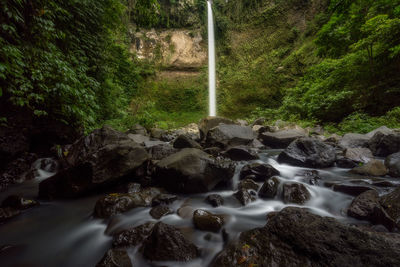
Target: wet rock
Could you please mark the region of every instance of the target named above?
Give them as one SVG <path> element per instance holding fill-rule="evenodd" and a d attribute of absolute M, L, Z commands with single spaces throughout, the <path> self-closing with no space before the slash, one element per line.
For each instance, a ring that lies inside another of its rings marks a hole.
<path fill-rule="evenodd" d="M 206 137 L 206 146 L 209 147 L 217 146 L 218 147 L 225 148 L 230 146 L 249 145 L 253 141 L 254 137 L 253 130 L 249 127 L 245 126 L 221 124 L 209 130 Z"/>
<path fill-rule="evenodd" d="M 253 190 L 257 192 L 259 188 L 259 186 L 254 180 L 250 179 L 244 179 L 239 182 L 238 187 L 239 190 Z"/>
<path fill-rule="evenodd" d="M 184 206 L 180 207 L 177 211 L 177 213 L 181 218 L 188 219 L 192 218 L 193 213 L 195 209 L 193 207 L 189 206 L 185 205 L 187 206 Z"/>
<path fill-rule="evenodd" d="M 277 177 L 273 177 L 265 181 L 260 190 L 258 193 L 259 197 L 265 199 L 273 199 L 278 194 L 278 190 L 280 182 L 280 181 Z"/>
<path fill-rule="evenodd" d="M 378 160 L 372 160 L 367 163 L 361 166 L 353 168 L 353 169 L 349 171 L 352 173 L 363 175 L 381 176 L 385 176 L 388 172 L 387 168 L 385 167 L 384 163 Z"/>
<path fill-rule="evenodd" d="M 358 166 L 355 162 L 347 158 L 341 157 L 339 158 L 337 158 L 335 163 L 337 167 L 342 168 L 351 169 Z"/>
<path fill-rule="evenodd" d="M 0 207 L 0 223 L 12 218 L 16 217 L 17 216 L 21 213 L 21 211 L 10 207 Z"/>
<path fill-rule="evenodd" d="M 384 208 L 391 218 L 393 218 L 399 229 L 400 229 L 400 187 L 397 187 L 395 190 L 381 197 L 380 202 L 380 203 Z"/>
<path fill-rule="evenodd" d="M 268 220 L 266 226 L 241 233 L 238 241 L 229 245 L 219 254 L 211 265 L 216 267 L 245 266 L 371 266 L 398 266 L 400 262 L 400 239 L 395 235 L 387 235 L 375 232 L 370 232 L 351 226 L 343 224 L 332 218 L 315 215 L 304 209 L 293 207 L 288 207 L 272 215 Z"/>
<path fill-rule="evenodd" d="M 187 148 L 196 148 L 201 149 L 201 148 L 200 144 L 186 136 L 187 135 L 179 135 L 175 140 L 173 144 L 173 147 L 178 149 Z"/>
<path fill-rule="evenodd" d="M 347 211 L 348 215 L 357 219 L 370 221 L 374 224 L 381 224 L 385 226 L 388 230 L 393 230 L 395 226 L 395 222 L 393 220 L 386 212 L 379 202 L 379 194 L 374 190 L 370 190 L 361 194 L 353 200 Z"/>
<path fill-rule="evenodd" d="M 246 178 L 247 176 L 252 175 L 253 179 L 256 181 L 262 181 L 262 182 L 271 177 L 275 175 L 280 175 L 279 171 L 272 167 L 271 165 L 263 163 L 251 163 L 246 165 L 241 169 L 240 176 L 241 180 Z"/>
<path fill-rule="evenodd" d="M 27 209 L 37 205 L 39 203 L 34 200 L 24 198 L 20 196 L 14 195 L 7 197 L 2 203 L 2 207 L 8 207 L 20 210 Z"/>
<path fill-rule="evenodd" d="M 154 226 L 150 236 L 147 237 L 143 245 L 140 250 L 145 258 L 151 261 L 179 261 L 184 262 L 192 260 L 198 257 L 199 251 L 197 247 L 186 239 L 179 230 L 172 226 L 159 222 Z"/>
<path fill-rule="evenodd" d="M 224 204 L 224 200 L 221 195 L 215 194 L 211 194 L 206 197 L 205 201 L 214 207 L 216 207 L 220 206 Z"/>
<path fill-rule="evenodd" d="M 137 207 L 146 206 L 146 204 L 142 197 L 138 194 L 121 194 L 113 193 L 115 194 L 110 194 L 102 197 L 97 201 L 95 205 L 94 216 L 100 218 L 108 218 L 114 215 L 125 212 L 129 210 Z"/>
<path fill-rule="evenodd" d="M 173 212 L 169 207 L 165 206 L 156 206 L 151 209 L 149 213 L 153 218 L 158 220 L 159 219 L 164 216 L 169 214 L 173 214 Z"/>
<path fill-rule="evenodd" d="M 400 152 L 393 154 L 390 155 L 386 158 L 384 163 L 388 170 L 390 176 L 395 177 L 399 177 L 400 179 Z"/>
<path fill-rule="evenodd" d="M 234 197 L 239 200 L 240 203 L 244 206 L 245 206 L 250 203 L 256 200 L 256 192 L 249 190 L 245 190 L 241 189 L 243 190 L 238 190 L 237 192 L 233 194 Z"/>
<path fill-rule="evenodd" d="M 1 172 L 0 173 L 0 192 L 7 188 L 9 185 L 23 182 L 34 178 L 33 171 L 31 167 L 35 160 L 37 160 L 37 155 L 32 153 L 23 153 L 20 157 L 12 161 L 5 165 L 4 169 L 0 168 Z M 6 160 L 9 161 L 9 159 Z"/>
<path fill-rule="evenodd" d="M 155 170 L 153 177 L 155 182 L 172 192 L 183 193 L 194 193 L 207 192 L 211 190 L 219 183 L 228 181 L 233 177 L 234 171 L 234 165 L 230 162 L 221 160 L 217 160 L 206 153 L 200 150 L 192 148 L 186 148 L 156 163 Z"/>
<path fill-rule="evenodd" d="M 297 174 L 296 176 L 301 176 L 305 182 L 311 185 L 319 185 L 319 181 L 321 180 L 321 176 L 320 178 L 319 173 L 317 170 L 304 170 Z"/>
<path fill-rule="evenodd" d="M 127 186 L 126 193 L 130 194 L 137 193 L 141 191 L 141 185 L 138 183 L 129 183 Z"/>
<path fill-rule="evenodd" d="M 153 187 L 146 187 L 138 194 L 132 195 L 134 196 L 136 195 L 141 197 L 143 200 L 146 206 L 151 206 L 155 198 L 162 194 L 164 195 L 165 191 L 163 188 Z M 164 199 L 165 201 L 169 201 L 167 200 L 169 197 L 171 202 L 174 197 L 175 196 L 171 195 L 165 194 L 165 196 L 160 198 L 161 200 Z"/>
<path fill-rule="evenodd" d="M 97 267 L 131 267 L 133 266 L 126 250 L 120 249 L 109 249 L 101 260 L 96 266 Z"/>
<path fill-rule="evenodd" d="M 165 144 L 159 144 L 151 147 L 149 150 L 150 155 L 153 160 L 161 160 L 169 156 L 178 152 L 178 149 L 175 148 L 171 145 L 167 143 L 163 143 Z"/>
<path fill-rule="evenodd" d="M 138 134 L 146 136 L 148 134 L 146 128 L 138 124 L 136 124 L 132 126 L 127 132 L 127 134 Z"/>
<path fill-rule="evenodd" d="M 68 165 L 66 169 L 47 179 L 41 182 L 39 186 L 39 196 L 42 198 L 59 198 L 74 197 L 83 195 L 109 184 L 128 177 L 135 177 L 142 174 L 146 163 L 149 157 L 145 149 L 137 144 L 122 133 L 114 130 L 109 127 L 105 126 L 96 130 L 87 136 L 80 139 L 76 142 L 66 151 L 64 151 L 65 161 Z"/>
<path fill-rule="evenodd" d="M 311 195 L 307 189 L 303 184 L 295 183 L 287 183 L 283 185 L 283 190 L 282 194 L 283 200 L 286 203 L 290 203 L 303 204 L 310 199 Z"/>
<path fill-rule="evenodd" d="M 115 248 L 119 248 L 136 246 L 142 243 L 150 234 L 155 224 L 156 223 L 150 222 L 146 223 L 130 229 L 124 230 L 118 233 L 113 236 L 112 246 Z"/>
<path fill-rule="evenodd" d="M 329 167 L 333 165 L 336 159 L 336 153 L 334 148 L 326 144 L 319 140 L 312 138 L 301 138 L 292 142 L 284 151 L 279 154 L 278 158 L 278 162 L 285 163 L 296 166 L 318 168 L 324 168 Z"/>
<path fill-rule="evenodd" d="M 210 116 L 203 119 L 199 122 L 198 126 L 200 133 L 200 139 L 203 140 L 205 139 L 209 130 L 217 126 L 222 123 L 225 124 L 235 124 L 235 122 L 229 119 L 228 119 L 221 117 L 212 117 Z"/>
<path fill-rule="evenodd" d="M 369 141 L 369 146 L 374 156 L 376 156 L 385 157 L 395 153 L 400 152 L 400 133 L 395 132 L 390 134 L 385 134 L 381 132 L 377 132 Z"/>
<path fill-rule="evenodd" d="M 269 147 L 274 148 L 286 148 L 290 143 L 299 138 L 304 137 L 306 136 L 305 132 L 300 130 L 294 129 L 289 129 L 287 130 L 283 130 L 275 132 L 265 132 L 260 134 L 259 137 L 263 144 Z"/>
<path fill-rule="evenodd" d="M 138 134 L 127 134 L 128 138 L 129 138 L 133 141 L 138 144 L 143 145 L 146 143 L 144 142 L 150 141 L 150 137 L 144 135 Z"/>
<path fill-rule="evenodd" d="M 347 133 L 349 134 L 345 134 L 340 140 L 338 144 L 341 147 L 345 149 L 347 148 L 366 147 L 367 149 L 368 145 L 368 142 L 370 138 L 368 136 L 361 134 L 351 133 Z"/>
<path fill-rule="evenodd" d="M 366 163 L 370 161 L 373 157 L 372 152 L 367 148 L 357 147 L 359 148 L 350 148 L 346 149 L 345 156 L 347 158 L 357 163 Z"/>
<path fill-rule="evenodd" d="M 219 232 L 222 227 L 224 224 L 224 220 L 223 216 L 219 215 L 211 214 L 213 213 L 204 210 L 198 209 L 193 214 L 193 222 L 196 228 L 200 230 L 207 231 L 215 232 Z"/>
<path fill-rule="evenodd" d="M 152 202 L 152 206 L 164 205 L 168 205 L 172 203 L 178 199 L 179 198 L 175 195 L 171 194 L 160 194 L 153 198 Z"/>
<path fill-rule="evenodd" d="M 257 154 L 246 146 L 235 146 L 237 147 L 232 147 L 226 150 L 223 154 L 224 156 L 229 158 L 235 161 L 245 161 L 254 160 L 259 158 Z"/>
<path fill-rule="evenodd" d="M 332 187 L 332 190 L 338 192 L 344 193 L 349 195 L 356 196 L 360 195 L 360 194 L 369 190 L 373 190 L 373 188 L 368 186 L 356 185 L 339 184 L 335 184 L 331 185 L 332 184 L 325 183 L 325 186 L 330 187 Z"/>

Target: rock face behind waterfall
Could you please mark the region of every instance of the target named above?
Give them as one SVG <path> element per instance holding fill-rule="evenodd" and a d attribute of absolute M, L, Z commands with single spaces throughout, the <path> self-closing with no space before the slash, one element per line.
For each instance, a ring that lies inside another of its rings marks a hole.
<path fill-rule="evenodd" d="M 39 188 L 39 196 L 43 198 L 74 197 L 84 194 L 96 188 L 116 181 L 119 179 L 130 176 L 134 177 L 137 173 L 144 172 L 141 169 L 149 157 L 145 149 L 134 142 L 128 136 L 109 127 L 105 126 L 80 139 L 72 145 L 69 149 L 65 151 L 66 156 L 65 159 L 67 167 L 52 177 L 47 179 L 40 183 Z"/>
<path fill-rule="evenodd" d="M 312 214 L 305 209 L 289 207 L 278 213 L 269 214 L 266 226 L 241 233 L 238 242 L 228 245 L 217 257 L 212 265 L 216 267 L 241 266 L 357 266 L 400 266 L 400 239 L 397 235 L 391 236 L 380 233 L 363 231 L 355 227 L 343 224 L 332 218 L 324 217 Z"/>
<path fill-rule="evenodd" d="M 186 148 L 156 163 L 155 170 L 153 176 L 155 182 L 170 191 L 180 193 L 192 193 L 207 192 L 211 190 L 219 183 L 228 181 L 233 177 L 234 171 L 234 165 L 229 161 L 217 160 L 201 150 L 193 148 Z"/>
<path fill-rule="evenodd" d="M 333 165 L 336 159 L 336 154 L 334 148 L 328 145 L 317 139 L 309 138 L 299 138 L 291 143 L 278 157 L 278 162 L 290 164 L 296 166 L 304 167 L 321 168 L 329 167 Z"/>

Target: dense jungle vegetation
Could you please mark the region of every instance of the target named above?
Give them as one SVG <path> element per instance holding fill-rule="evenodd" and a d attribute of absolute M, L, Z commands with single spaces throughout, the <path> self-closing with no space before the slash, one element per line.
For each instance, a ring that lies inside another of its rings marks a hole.
<path fill-rule="evenodd" d="M 308 124 L 323 124 L 333 131 L 357 131 L 364 132 L 383 124 L 392 127 L 400 127 L 400 0 L 228 0 L 214 0 L 218 57 L 218 107 L 220 115 L 236 118 L 253 119 L 262 115 L 271 121 L 280 119 Z M 143 28 L 201 28 L 206 39 L 206 1 L 195 0 L 178 12 L 170 12 L 181 2 L 177 0 L 88 0 L 78 1 L 9 0 L 0 2 L 0 103 L 9 102 L 28 109 L 38 116 L 50 116 L 71 124 L 82 126 L 87 130 L 105 123 L 110 123 L 120 128 L 127 128 L 136 122 L 150 126 L 161 121 L 172 120 L 186 122 L 204 115 L 207 104 L 205 88 L 206 67 L 201 78 L 172 84 L 149 84 L 157 69 L 151 62 L 139 60 L 129 51 L 130 36 L 128 32 L 129 24 L 133 24 L 137 30 Z M 7 123 L 7 115 L 0 115 L 1 124 Z M 194 14 L 199 18 L 194 21 L 188 19 Z M 172 124 L 165 123 L 157 126 L 168 127 Z M 185 113 L 189 108 L 192 115 Z"/>

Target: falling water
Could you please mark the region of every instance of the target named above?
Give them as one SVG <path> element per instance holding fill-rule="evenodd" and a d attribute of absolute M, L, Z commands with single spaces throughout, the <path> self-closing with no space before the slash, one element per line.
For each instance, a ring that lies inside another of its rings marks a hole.
<path fill-rule="evenodd" d="M 215 54 L 214 31 L 214 26 L 212 10 L 212 0 L 208 0 L 207 2 L 208 8 L 208 47 L 209 69 L 209 116 L 216 116 L 216 94 L 215 61 Z"/>

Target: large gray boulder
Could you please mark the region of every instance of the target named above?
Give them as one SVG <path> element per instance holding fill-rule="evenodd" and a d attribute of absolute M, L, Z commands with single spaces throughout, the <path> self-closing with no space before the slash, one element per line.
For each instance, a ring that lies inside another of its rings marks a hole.
<path fill-rule="evenodd" d="M 376 232 L 367 232 L 356 227 L 343 224 L 333 218 L 323 217 L 311 213 L 306 209 L 287 207 L 280 212 L 269 214 L 266 226 L 241 233 L 238 241 L 229 245 L 219 254 L 211 265 L 216 267 L 245 266 L 334 266 L 400 266 L 400 238 L 396 235 L 388 235 Z"/>
<path fill-rule="evenodd" d="M 397 177 L 400 178 L 400 152 L 389 155 L 385 160 L 385 165 L 387 168 L 389 172 L 389 175 L 393 177 Z"/>
<path fill-rule="evenodd" d="M 289 129 L 287 130 L 283 130 L 275 132 L 264 132 L 260 134 L 258 138 L 262 141 L 263 144 L 269 147 L 274 148 L 286 148 L 290 143 L 299 138 L 307 136 L 305 132 L 298 129 Z"/>
<path fill-rule="evenodd" d="M 300 138 L 292 142 L 284 151 L 279 154 L 278 158 L 278 162 L 285 163 L 296 166 L 318 168 L 324 168 L 328 167 L 333 166 L 336 159 L 336 153 L 334 148 L 317 139 L 304 137 L 306 138 Z"/>
<path fill-rule="evenodd" d="M 231 125 L 225 124 L 221 124 L 209 130 L 206 137 L 206 143 L 207 147 L 214 147 L 214 146 L 227 148 L 225 147 L 231 146 L 248 145 L 252 142 L 254 138 L 254 134 L 251 128 L 247 126 Z"/>
<path fill-rule="evenodd" d="M 153 175 L 154 181 L 171 192 L 184 193 L 194 193 L 207 192 L 213 189 L 218 183 L 227 182 L 233 177 L 234 171 L 234 166 L 231 161 L 222 160 L 218 160 L 206 153 L 198 149 L 192 148 L 185 148 L 178 152 L 167 157 L 156 163 Z"/>
<path fill-rule="evenodd" d="M 346 149 L 345 154 L 345 156 L 346 158 L 351 160 L 356 163 L 366 163 L 370 161 L 373 157 L 372 152 L 367 148 L 358 147 L 356 148 L 350 148 Z"/>
<path fill-rule="evenodd" d="M 199 124 L 198 122 L 198 127 L 200 134 L 200 139 L 203 140 L 205 139 L 209 130 L 217 126 L 222 123 L 225 124 L 236 124 L 235 122 L 229 119 L 221 117 L 214 117 L 210 116 L 200 120 Z"/>
<path fill-rule="evenodd" d="M 341 138 L 338 144 L 338 145 L 344 149 L 349 148 L 364 147 L 368 147 L 368 141 L 371 138 L 363 134 L 349 133 L 347 133 Z"/>
<path fill-rule="evenodd" d="M 81 196 L 91 191 L 118 181 L 125 178 L 134 178 L 143 174 L 146 167 L 145 164 L 149 159 L 148 154 L 144 148 L 133 141 L 129 137 L 123 133 L 116 131 L 109 127 L 105 126 L 80 139 L 64 151 L 66 168 L 55 175 L 41 182 L 39 186 L 39 196 L 43 198 L 60 198 Z"/>
<path fill-rule="evenodd" d="M 380 132 L 386 135 L 387 134 L 392 134 L 394 131 L 391 129 L 385 126 L 382 126 L 366 134 L 367 137 L 371 138 L 378 132 Z"/>
<path fill-rule="evenodd" d="M 377 132 L 369 141 L 369 146 L 372 152 L 375 156 L 385 157 L 391 154 L 395 153 L 400 152 L 400 133 L 396 132 L 388 134 L 385 134 L 381 132 Z"/>
<path fill-rule="evenodd" d="M 362 175 L 382 176 L 385 176 L 388 172 L 388 171 L 383 162 L 378 160 L 372 160 L 367 163 L 361 166 L 353 168 L 350 172 Z"/>

